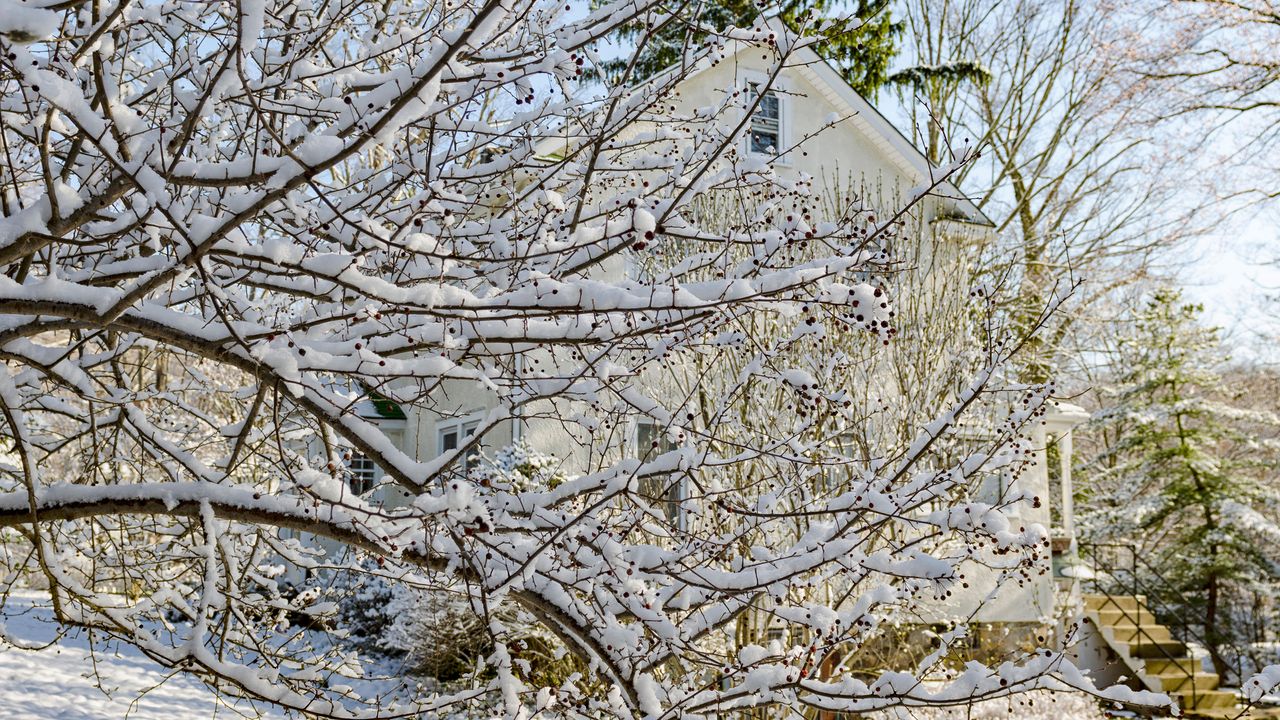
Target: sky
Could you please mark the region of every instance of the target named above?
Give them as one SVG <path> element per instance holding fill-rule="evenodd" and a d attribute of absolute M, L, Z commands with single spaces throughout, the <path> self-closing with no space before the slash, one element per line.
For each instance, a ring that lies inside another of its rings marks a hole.
<path fill-rule="evenodd" d="M 1202 238 L 1191 250 L 1201 260 L 1190 264 L 1181 272 L 1188 297 L 1204 304 L 1206 323 L 1221 328 L 1221 334 L 1234 359 L 1280 364 L 1280 203 L 1274 202 L 1239 216 L 1220 233 Z"/>

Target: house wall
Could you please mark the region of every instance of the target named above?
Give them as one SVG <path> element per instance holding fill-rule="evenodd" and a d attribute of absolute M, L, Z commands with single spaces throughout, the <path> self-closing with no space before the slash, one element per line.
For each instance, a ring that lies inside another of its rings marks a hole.
<path fill-rule="evenodd" d="M 814 84 L 813 73 L 798 67 L 789 67 L 782 70 L 773 86 L 783 99 L 782 116 L 784 146 L 799 143 L 799 148 L 775 162 L 775 169 L 784 176 L 798 177 L 802 173 L 821 179 L 825 183 L 845 183 L 851 178 L 900 186 L 904 192 L 917 184 L 906 178 L 908 169 L 892 158 L 885 142 L 873 138 L 851 108 L 843 106 Z M 722 61 L 680 84 L 672 101 L 680 112 L 688 112 L 697 108 L 719 106 L 728 91 L 767 79 L 771 64 L 758 51 L 746 50 Z M 717 116 L 717 123 L 726 130 L 741 120 L 740 115 L 725 112 Z M 745 154 L 745 139 L 738 142 Z"/>
<path fill-rule="evenodd" d="M 1004 622 L 1047 624 L 1053 622 L 1055 610 L 1055 587 L 1050 548 L 1046 545 L 1028 572 L 1030 577 L 1013 576 L 1001 583 L 1001 571 L 993 569 L 1008 564 L 1009 560 L 987 552 L 980 553 L 979 560 L 962 563 L 961 570 L 969 587 L 957 586 L 952 588 L 952 595 L 945 601 L 929 607 L 926 619 L 931 622 L 963 621 L 969 619 L 981 623 Z M 1018 501 L 1007 513 L 1015 529 L 1038 524 L 1048 530 L 1050 526 L 1049 493 L 1044 430 L 1037 426 L 1032 429 L 1032 442 L 1037 450 L 1034 455 L 1034 466 L 1019 478 L 1018 489 L 1041 499 L 1040 507 L 1035 507 L 1031 501 Z"/>
<path fill-rule="evenodd" d="M 776 86 L 783 95 L 782 119 L 784 142 L 801 144 L 774 168 L 785 177 L 813 176 L 828 191 L 851 185 L 874 191 L 885 208 L 895 207 L 914 188 L 929 180 L 901 156 L 900 145 L 906 140 L 878 134 L 865 110 L 856 113 L 812 66 L 785 68 Z M 965 267 L 990 230 L 955 218 L 965 212 L 954 200 L 932 197 L 919 202 L 906 220 L 910 232 L 904 254 L 914 276 L 910 281 L 926 305 L 964 305 L 968 290 Z M 483 449 L 489 453 L 519 439 L 539 451 L 561 460 L 565 474 L 588 472 L 608 459 L 610 444 L 616 451 L 631 441 L 629 430 L 616 428 L 603 446 L 590 444 L 591 432 L 568 419 L 586 409 L 566 401 L 538 401 L 521 410 L 522 419 L 502 422 L 484 436 Z M 1053 612 L 1053 580 L 1047 548 L 1040 569 L 1022 585 L 1011 583 L 991 595 L 999 574 L 975 562 L 965 566 L 969 589 L 957 589 L 947 603 L 939 604 L 931 621 L 972 618 L 981 622 L 1042 622 Z M 407 408 L 406 450 L 423 459 L 439 455 L 437 426 L 459 417 L 481 416 L 498 404 L 495 394 L 473 383 L 444 383 L 430 407 Z M 721 103 L 725 93 L 765 76 L 770 61 L 749 49 L 700 72 L 679 85 L 674 101 L 678 114 Z M 1016 510 L 1020 522 L 1048 524 L 1048 490 L 1041 452 L 1039 468 L 1023 477 L 1045 501 L 1039 509 L 1025 502 Z M 536 357 L 541 367 L 554 368 L 555 359 L 547 349 L 528 353 L 529 366 Z M 599 271 L 602 278 L 622 277 L 624 269 L 615 263 Z M 740 120 L 724 112 L 717 121 L 726 124 Z M 745 140 L 738 145 L 746 153 Z"/>

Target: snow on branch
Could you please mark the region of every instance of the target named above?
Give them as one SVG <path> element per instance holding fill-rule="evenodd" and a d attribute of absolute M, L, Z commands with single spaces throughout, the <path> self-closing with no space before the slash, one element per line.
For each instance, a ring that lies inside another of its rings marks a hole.
<path fill-rule="evenodd" d="M 515 717 L 711 717 L 728 710 L 773 707 L 854 711 L 950 704 L 1041 687 L 1096 689 L 1052 649 L 991 669 L 973 663 L 940 689 L 924 689 L 921 675 L 945 676 L 945 652 L 917 673 L 856 673 L 848 659 L 959 589 L 974 562 L 1028 578 L 1048 557 L 1046 530 L 1016 517 L 1033 499 L 1015 490 L 977 502 L 975 489 L 991 476 L 1018 479 L 1048 388 L 1021 388 L 1015 408 L 973 435 L 956 433 L 971 414 L 1000 406 L 998 380 L 1013 345 L 978 351 L 969 382 L 934 381 L 966 390 L 937 402 L 902 391 L 895 418 L 875 396 L 893 365 L 900 248 L 933 185 L 900 208 L 824 204 L 812 178 L 784 174 L 739 148 L 752 107 L 732 88 L 712 107 L 683 107 L 676 74 L 604 87 L 591 79 L 597 44 L 625 25 L 673 21 L 666 4 L 619 0 L 583 12 L 561 2 L 243 0 L 18 4 L 0 3 L 0 359 L 0 532 L 18 546 L 6 582 L 43 582 L 59 622 L 103 631 L 230 694 L 260 698 L 319 717 L 364 718 L 479 712 Z M 354 574 L 450 597 L 484 637 L 485 652 L 453 684 L 428 687 L 373 677 L 323 584 Z M 814 38 L 781 38 L 764 26 L 714 40 L 687 67 L 712 66 L 732 45 L 763 54 L 775 79 Z"/>

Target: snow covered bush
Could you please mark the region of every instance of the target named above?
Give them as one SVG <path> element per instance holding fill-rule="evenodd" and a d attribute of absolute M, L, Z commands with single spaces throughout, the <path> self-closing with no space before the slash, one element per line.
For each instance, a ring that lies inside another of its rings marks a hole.
<path fill-rule="evenodd" d="M 393 596 L 385 610 L 392 619 L 379 643 L 382 648 L 394 651 L 406 659 L 406 668 L 443 682 L 454 681 L 472 671 L 492 650 L 487 629 L 480 616 L 474 612 L 465 594 L 434 590 L 419 590 L 400 588 Z"/>
<path fill-rule="evenodd" d="M 495 650 L 494 634 L 501 636 L 513 663 L 518 665 L 526 681 L 554 687 L 562 685 L 574 672 L 584 673 L 587 668 L 531 616 L 514 603 L 506 603 L 488 613 L 476 611 L 465 593 L 436 588 L 422 589 L 399 585 L 384 610 L 390 621 L 377 641 L 379 648 L 399 658 L 405 671 L 448 687 L 463 681 L 474 681 L 473 675 L 491 679 L 493 670 L 484 663 Z"/>
<path fill-rule="evenodd" d="M 540 452 L 522 440 L 497 450 L 492 459 L 485 459 L 470 470 L 469 481 L 487 488 L 493 487 L 520 492 L 534 490 L 553 490 L 568 479 L 558 458 Z"/>
<path fill-rule="evenodd" d="M 488 629 L 470 603 L 465 589 L 420 586 L 394 581 L 376 563 L 365 560 L 357 566 L 326 570 L 309 579 L 308 585 L 337 604 L 346 644 L 371 654 L 381 654 L 395 659 L 407 672 L 447 684 L 471 672 L 494 649 Z M 531 449 L 525 442 L 516 442 L 471 467 L 466 478 L 479 487 L 513 490 L 552 489 L 566 480 L 554 458 Z M 535 652 L 557 646 L 554 636 L 538 632 L 533 619 L 522 615 L 514 604 L 507 604 L 491 613 L 490 620 L 505 624 L 504 634 L 523 650 Z M 541 665 L 554 664 L 559 658 L 547 658 Z"/>
<path fill-rule="evenodd" d="M 623 0 L 589 10 L 555 1 L 218 0 L 199 2 L 53 3 L 16 19 L 0 15 L 0 186 L 0 418 L 8 438 L 0 468 L 0 527 L 20 528 L 28 545 L 19 571 L 43 575 L 58 620 L 107 632 L 219 688 L 324 718 L 391 717 L 481 712 L 513 717 L 709 717 L 756 708 L 784 713 L 960 704 L 1043 686 L 1091 686 L 1053 646 L 989 668 L 972 663 L 940 686 L 919 683 L 937 663 L 854 678 L 837 661 L 905 609 L 942 599 L 965 583 L 962 564 L 985 556 L 1010 578 L 1036 572 L 1049 551 L 1045 528 L 1018 523 L 1018 472 L 1032 452 L 1025 427 L 1041 415 L 1047 387 L 1004 387 L 1001 369 L 1018 346 L 992 337 L 972 378 L 928 411 L 906 444 L 855 451 L 826 443 L 827 430 L 873 422 L 853 355 L 826 354 L 821 340 L 841 333 L 870 356 L 896 335 L 889 278 L 901 268 L 890 251 L 913 204 L 883 212 L 855 203 L 820 213 L 812 178 L 788 178 L 733 148 L 759 97 L 729 91 L 715 106 L 680 110 L 672 97 L 679 73 L 606 85 L 581 82 L 598 42 L 626 23 L 671 23 L 665 5 Z M 290 573 L 358 566 L 367 558 L 391 584 L 452 593 L 491 647 L 480 669 L 446 690 L 387 684 L 327 633 L 346 634 L 339 606 L 319 591 L 293 592 Z M 496 403 L 469 436 L 431 460 L 407 452 L 360 409 L 376 401 L 419 413 L 450 413 L 460 392 L 489 392 Z M 574 441 L 575 466 L 561 475 L 523 459 L 486 481 L 467 475 L 477 448 L 526 417 L 555 420 Z M 692 51 L 690 62 L 715 62 L 729 43 L 745 44 L 780 69 L 825 26 L 812 18 L 798 37 L 763 26 L 730 30 Z M 1017 394 L 1014 410 L 964 453 L 938 450 L 957 422 L 999 390 Z M 507 607 L 583 669 L 561 677 L 534 667 L 527 630 L 494 615 Z M 729 228 L 701 227 L 688 209 L 696 197 L 737 196 L 744 220 Z M 355 492 L 348 461 L 374 464 L 397 494 Z M 768 425 L 738 421 L 763 391 L 791 398 Z M 1008 478 L 995 502 L 972 501 L 961 489 L 988 475 Z M 679 394 L 654 379 L 697 362 L 708 368 Z M 764 641 L 734 635 L 751 614 L 768 619 Z M 927 198 L 955 167 L 944 168 L 908 197 Z M 622 436 L 641 423 L 650 430 L 641 453 Z M 793 357 L 830 359 L 796 367 Z"/>
<path fill-rule="evenodd" d="M 389 647 L 382 641 L 395 621 L 394 610 L 400 585 L 386 580 L 370 562 L 356 568 L 345 568 L 330 575 L 328 582 L 320 583 L 324 593 L 337 604 L 340 624 L 347 636 L 343 639 L 353 646 L 368 652 L 396 652 L 397 648 Z"/>

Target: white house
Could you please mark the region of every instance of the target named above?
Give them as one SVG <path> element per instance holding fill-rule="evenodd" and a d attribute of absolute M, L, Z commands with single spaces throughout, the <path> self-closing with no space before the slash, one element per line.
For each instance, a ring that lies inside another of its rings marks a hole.
<path fill-rule="evenodd" d="M 991 220 L 949 182 L 938 182 L 938 173 L 913 143 L 842 79 L 838 72 L 811 49 L 797 50 L 766 91 L 738 141 L 742 153 L 773 157 L 779 148 L 789 149 L 774 164 L 780 172 L 797 176 L 803 173 L 834 189 L 853 179 L 903 195 L 915 188 L 934 187 L 930 195 L 914 207 L 916 254 L 913 260 L 924 283 L 951 263 L 964 263 L 993 232 Z M 404 407 L 403 418 L 371 403 L 364 413 L 387 427 L 410 455 L 426 460 L 455 449 L 475 434 L 497 405 L 495 394 L 477 384 L 454 382 L 441 385 L 431 407 Z M 1021 586 L 1012 586 L 988 598 L 996 576 L 977 568 L 971 573 L 970 590 L 939 609 L 936 620 L 971 617 L 981 622 L 1042 623 L 1054 614 L 1054 580 L 1046 554 L 1044 574 Z M 700 64 L 677 84 L 674 100 L 678 111 L 716 105 L 735 89 L 749 99 L 762 90 L 772 63 L 756 49 L 731 43 L 724 59 Z M 478 447 L 487 454 L 517 441 L 560 459 L 567 475 L 585 471 L 580 442 L 573 437 L 575 429 L 560 419 L 563 409 L 533 407 L 520 417 L 502 422 L 487 431 Z M 1063 463 L 1051 474 L 1047 455 L 1042 449 L 1038 471 L 1031 481 L 1047 501 L 1020 509 L 1021 519 L 1051 527 L 1070 544 L 1069 427 L 1080 419 L 1073 409 L 1065 408 L 1050 418 L 1049 437 L 1063 438 Z M 654 427 L 641 424 L 627 429 L 627 442 L 638 448 L 662 440 Z M 358 456 L 352 460 L 363 490 L 377 484 L 379 469 Z M 926 292 L 968 294 L 966 287 L 933 287 Z M 388 504 L 396 504 L 398 490 L 384 486 Z M 1050 498 L 1050 478 L 1057 478 L 1056 496 Z M 627 272 L 620 264 L 606 272 Z"/>

